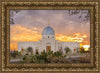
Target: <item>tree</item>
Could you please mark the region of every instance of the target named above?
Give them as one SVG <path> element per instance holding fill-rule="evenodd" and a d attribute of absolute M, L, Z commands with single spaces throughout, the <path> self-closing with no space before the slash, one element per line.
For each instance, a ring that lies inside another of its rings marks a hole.
<path fill-rule="evenodd" d="M 19 10 L 11 10 L 10 13 L 10 24 L 14 24 L 14 16 L 19 12 L 21 11 Z"/>
<path fill-rule="evenodd" d="M 64 49 L 67 55 L 68 52 L 70 52 L 70 48 L 69 47 L 65 47 L 65 49 Z"/>
<path fill-rule="evenodd" d="M 15 55 L 18 55 L 18 51 L 15 51 Z"/>
<path fill-rule="evenodd" d="M 84 49 L 86 48 L 80 47 L 79 51 L 82 53 L 86 52 L 85 51 Z"/>
<path fill-rule="evenodd" d="M 69 10 L 68 12 L 69 16 L 71 16 L 79 14 L 78 18 L 81 19 L 83 19 L 83 21 L 89 21 L 90 17 L 90 11 L 88 10 Z"/>
<path fill-rule="evenodd" d="M 58 57 L 63 55 L 61 52 L 57 51 L 53 53 L 53 57 L 54 56 Z"/>
<path fill-rule="evenodd" d="M 15 54 L 16 51 L 14 49 L 13 56 L 15 59 L 16 57 L 16 52 Z"/>
<path fill-rule="evenodd" d="M 28 47 L 28 49 L 27 47 L 29 53 L 30 51 L 32 55 L 33 52 L 32 47 Z"/>

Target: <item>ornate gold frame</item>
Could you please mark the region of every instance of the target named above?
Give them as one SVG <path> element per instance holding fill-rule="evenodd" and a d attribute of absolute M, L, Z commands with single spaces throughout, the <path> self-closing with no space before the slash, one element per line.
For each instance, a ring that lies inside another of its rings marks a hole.
<path fill-rule="evenodd" d="M 47 71 L 57 71 L 55 72 L 60 71 L 64 72 L 69 71 L 98 71 L 98 2 L 1 2 L 2 17 L 2 71 L 42 71 L 40 72 Z M 90 35 L 91 35 L 90 39 L 91 49 L 91 63 L 89 64 L 86 63 L 82 64 L 10 64 L 9 61 L 9 48 L 10 42 L 9 44 L 10 38 L 10 33 L 9 16 L 10 18 L 9 11 L 12 9 L 50 9 L 54 10 L 56 9 L 60 10 L 67 9 L 86 9 L 90 10 L 91 14 L 90 17 L 91 17 L 90 21 L 91 25 L 90 27 L 91 27 Z"/>

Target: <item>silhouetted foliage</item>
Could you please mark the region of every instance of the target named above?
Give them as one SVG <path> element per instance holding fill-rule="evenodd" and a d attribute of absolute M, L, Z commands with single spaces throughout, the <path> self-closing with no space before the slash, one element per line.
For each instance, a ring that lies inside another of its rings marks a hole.
<path fill-rule="evenodd" d="M 21 11 L 19 10 L 11 10 L 10 13 L 10 24 L 14 24 L 14 16 L 19 12 Z"/>
<path fill-rule="evenodd" d="M 81 53 L 85 53 L 86 52 L 84 47 L 80 47 L 80 51 Z"/>
<path fill-rule="evenodd" d="M 90 11 L 88 10 L 69 10 L 68 12 L 69 16 L 71 16 L 79 14 L 78 18 L 81 19 L 83 19 L 83 21 L 88 21 L 90 18 Z"/>
<path fill-rule="evenodd" d="M 29 53 L 30 51 L 32 56 L 33 51 L 32 47 L 29 47 L 27 48 Z"/>

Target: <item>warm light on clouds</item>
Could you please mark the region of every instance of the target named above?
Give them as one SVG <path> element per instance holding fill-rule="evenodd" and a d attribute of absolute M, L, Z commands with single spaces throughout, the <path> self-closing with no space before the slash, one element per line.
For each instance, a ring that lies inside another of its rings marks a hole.
<path fill-rule="evenodd" d="M 10 39 L 11 41 L 10 46 L 11 50 L 16 49 L 17 49 L 17 43 L 20 41 L 39 41 L 37 40 L 41 39 L 41 35 L 36 31 L 34 30 L 38 29 L 34 27 L 33 29 L 29 29 L 21 26 L 19 25 L 15 25 L 11 26 L 10 30 L 11 28 L 10 32 L 11 34 L 10 35 Z M 13 43 L 13 41 L 14 41 L 14 42 Z"/>
<path fill-rule="evenodd" d="M 37 28 L 35 27 L 32 29 L 37 30 Z"/>
<path fill-rule="evenodd" d="M 88 36 L 85 34 L 81 37 L 86 38 Z"/>
<path fill-rule="evenodd" d="M 38 32 L 34 30 L 34 28 L 37 29 L 35 27 L 32 29 L 30 29 L 23 27 L 19 25 L 13 25 L 15 26 L 11 26 L 11 38 L 10 36 L 11 40 L 16 41 L 38 41 L 41 37 L 41 36 Z"/>
<path fill-rule="evenodd" d="M 11 27 L 11 34 L 10 38 L 11 40 L 11 44 L 10 46 L 11 50 L 17 49 L 17 43 L 20 41 L 39 41 L 40 38 L 41 40 L 41 34 L 36 31 L 37 29 L 35 26 L 33 29 L 29 29 L 21 26 L 19 25 L 14 25 L 12 26 Z M 85 38 L 88 36 L 86 34 L 76 33 L 72 34 L 74 35 L 68 36 L 63 34 L 57 33 L 56 34 L 56 39 L 60 41 L 74 42 L 79 42 L 80 44 L 84 44 L 85 43 L 90 44 L 86 41 L 84 41 L 84 37 Z M 16 41 L 14 42 L 12 42 L 12 41 Z"/>
<path fill-rule="evenodd" d="M 67 36 L 62 34 L 57 34 L 56 37 L 57 40 L 64 41 L 74 41 L 70 38 L 73 38 L 71 36 Z"/>
<path fill-rule="evenodd" d="M 74 35 L 69 36 L 61 34 L 57 34 L 56 36 L 56 40 L 57 39 L 61 41 L 63 41 L 76 42 L 83 43 L 84 42 L 84 38 L 88 37 L 87 36 L 86 34 L 76 33 L 72 34 Z M 85 42 L 86 42 L 86 41 L 85 40 Z"/>
<path fill-rule="evenodd" d="M 85 45 L 82 47 L 86 49 L 83 50 L 88 51 L 90 46 L 90 45 Z"/>

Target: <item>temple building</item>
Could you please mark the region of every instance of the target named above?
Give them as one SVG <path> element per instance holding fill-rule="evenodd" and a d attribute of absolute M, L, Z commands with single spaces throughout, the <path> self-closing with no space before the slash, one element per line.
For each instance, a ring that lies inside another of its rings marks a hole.
<path fill-rule="evenodd" d="M 67 54 L 66 53 L 65 49 L 69 48 L 70 49 L 70 53 L 77 53 L 77 51 L 79 47 L 79 43 L 77 42 L 66 42 L 60 41 L 55 39 L 55 32 L 53 28 L 49 25 L 43 29 L 42 35 L 42 39 L 38 40 L 40 41 L 34 42 L 35 41 L 31 42 L 32 41 L 28 42 L 27 41 L 23 42 L 18 42 L 18 51 L 19 51 L 23 52 L 24 49 L 24 53 L 25 55 L 27 53 L 27 49 L 29 48 L 33 49 L 31 50 L 32 54 L 40 54 L 44 49 L 47 53 L 49 50 L 54 52 L 59 51 L 63 53 L 63 54 Z M 25 51 L 26 49 L 26 53 Z"/>

